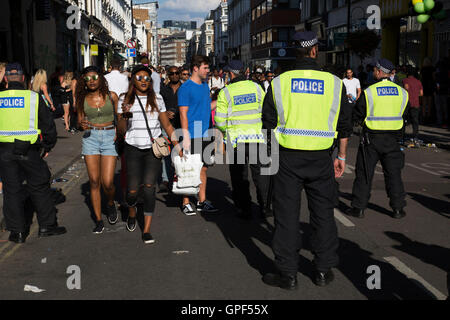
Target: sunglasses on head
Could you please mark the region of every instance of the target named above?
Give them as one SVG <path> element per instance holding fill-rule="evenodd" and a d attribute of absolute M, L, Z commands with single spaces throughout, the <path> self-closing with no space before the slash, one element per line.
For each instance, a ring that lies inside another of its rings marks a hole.
<path fill-rule="evenodd" d="M 142 81 L 143 80 L 147 82 L 150 82 L 151 81 L 151 77 L 147 76 L 138 76 L 140 75 L 136 76 L 136 80 L 138 81 Z"/>
<path fill-rule="evenodd" d="M 87 83 L 88 82 L 91 80 L 97 81 L 99 79 L 99 75 L 94 75 L 92 76 L 85 76 L 84 79 Z"/>

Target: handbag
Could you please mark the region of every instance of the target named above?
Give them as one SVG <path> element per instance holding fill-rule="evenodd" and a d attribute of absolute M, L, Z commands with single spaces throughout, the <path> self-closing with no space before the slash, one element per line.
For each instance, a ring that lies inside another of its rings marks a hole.
<path fill-rule="evenodd" d="M 147 116 L 140 99 L 136 94 L 136 97 L 138 100 L 140 106 L 143 113 L 148 133 L 152 142 L 152 149 L 155 156 L 155 157 L 159 159 L 170 155 L 171 151 L 170 146 L 170 142 L 167 138 L 162 136 L 155 139 L 153 138 L 150 127 L 149 126 Z"/>

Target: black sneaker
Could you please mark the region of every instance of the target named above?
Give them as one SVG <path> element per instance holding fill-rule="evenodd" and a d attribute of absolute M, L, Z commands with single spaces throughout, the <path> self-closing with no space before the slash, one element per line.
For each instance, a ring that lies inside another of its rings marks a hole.
<path fill-rule="evenodd" d="M 94 234 L 102 234 L 104 230 L 104 225 L 103 220 L 99 220 L 101 221 L 96 221 L 96 226 L 93 231 Z"/>
<path fill-rule="evenodd" d="M 188 204 L 187 204 L 182 207 L 182 211 L 185 215 L 189 216 L 196 215 L 197 212 L 196 211 L 193 207 L 194 206 L 190 203 Z"/>
<path fill-rule="evenodd" d="M 110 206 L 108 204 L 107 208 L 108 222 L 112 225 L 116 224 L 118 221 L 118 215 L 115 203 L 114 204 Z"/>
<path fill-rule="evenodd" d="M 127 219 L 127 223 L 126 227 L 129 232 L 131 232 L 135 231 L 137 225 L 136 222 L 136 217 L 128 217 Z"/>
<path fill-rule="evenodd" d="M 212 205 L 211 202 L 207 201 L 201 202 L 197 202 L 197 206 L 196 207 L 198 212 L 205 213 L 217 213 L 219 210 Z"/>
<path fill-rule="evenodd" d="M 146 244 L 150 244 L 155 242 L 155 241 L 150 233 L 143 233 L 142 238 L 143 242 Z"/>

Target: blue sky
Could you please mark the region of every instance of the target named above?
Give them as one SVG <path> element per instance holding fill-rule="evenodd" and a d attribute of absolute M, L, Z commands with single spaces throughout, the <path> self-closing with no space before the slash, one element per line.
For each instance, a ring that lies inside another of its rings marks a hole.
<path fill-rule="evenodd" d="M 216 8 L 219 4 L 221 0 L 159 0 L 158 23 L 161 26 L 164 20 L 174 20 L 197 21 L 198 28 L 210 10 Z M 148 0 L 133 0 L 133 4 L 143 3 L 148 2 Z"/>

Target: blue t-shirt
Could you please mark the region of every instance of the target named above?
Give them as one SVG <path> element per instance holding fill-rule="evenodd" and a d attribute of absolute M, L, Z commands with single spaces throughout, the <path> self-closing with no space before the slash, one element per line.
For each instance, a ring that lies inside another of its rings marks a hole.
<path fill-rule="evenodd" d="M 187 113 L 188 121 L 188 128 L 191 139 L 196 138 L 208 137 L 208 129 L 210 128 L 211 110 L 210 90 L 208 85 L 205 81 L 200 85 L 188 79 L 178 90 L 178 107 L 184 106 L 189 108 Z"/>

